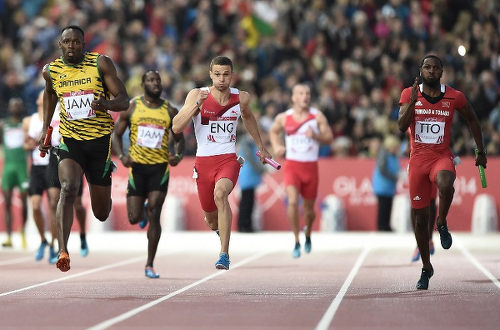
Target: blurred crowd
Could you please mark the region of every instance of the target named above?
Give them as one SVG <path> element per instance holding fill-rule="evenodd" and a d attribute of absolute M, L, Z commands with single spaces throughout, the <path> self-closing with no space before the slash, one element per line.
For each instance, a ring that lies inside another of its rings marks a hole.
<path fill-rule="evenodd" d="M 41 71 L 44 65 L 60 55 L 57 43 L 61 28 L 70 24 L 80 25 L 85 31 L 86 50 L 108 55 L 113 59 L 131 97 L 141 94 L 141 76 L 146 69 L 160 70 L 164 87 L 164 97 L 180 108 L 187 92 L 192 88 L 209 85 L 208 66 L 210 59 L 217 55 L 228 55 L 235 64 L 234 86 L 253 94 L 252 107 L 264 131 L 268 130 L 275 115 L 288 108 L 291 88 L 296 82 L 310 82 L 313 95 L 313 104 L 325 113 L 335 137 L 334 142 L 321 148 L 321 156 L 345 157 L 349 156 L 374 157 L 385 136 L 395 134 L 404 140 L 396 125 L 401 90 L 412 84 L 424 55 L 431 52 L 441 57 L 445 65 L 442 82 L 463 91 L 472 103 L 482 124 L 488 155 L 500 155 L 500 2 L 493 0 L 269 0 L 84 0 L 0 0 L 0 117 L 6 117 L 10 97 L 22 97 L 28 114 L 35 112 L 35 100 L 38 92 L 43 86 Z M 457 114 L 452 138 L 454 152 L 460 155 L 473 155 L 474 142 L 464 121 Z M 192 131 L 187 131 L 187 153 L 194 154 L 196 145 Z"/>

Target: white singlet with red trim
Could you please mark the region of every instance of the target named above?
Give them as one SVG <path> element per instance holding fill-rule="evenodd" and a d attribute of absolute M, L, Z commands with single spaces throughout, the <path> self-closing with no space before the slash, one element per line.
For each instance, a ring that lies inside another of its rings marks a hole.
<path fill-rule="evenodd" d="M 241 114 L 239 95 L 238 89 L 234 88 L 230 88 L 230 96 L 227 105 L 221 107 L 210 93 L 201 106 L 199 114 L 193 117 L 194 127 L 197 144 L 197 151 L 196 156 L 212 156 L 232 153 L 236 153 L 236 130 L 239 118 Z M 204 87 L 200 89 L 208 89 L 208 87 Z"/>
<path fill-rule="evenodd" d="M 319 134 L 319 129 L 316 117 L 319 110 L 315 108 L 310 108 L 308 117 L 303 122 L 297 122 L 293 117 L 294 110 L 289 108 L 286 112 L 285 123 L 285 127 L 286 159 L 302 162 L 318 161 L 319 149 L 319 142 L 316 140 L 306 136 L 306 132 L 310 129 L 316 134 Z"/>

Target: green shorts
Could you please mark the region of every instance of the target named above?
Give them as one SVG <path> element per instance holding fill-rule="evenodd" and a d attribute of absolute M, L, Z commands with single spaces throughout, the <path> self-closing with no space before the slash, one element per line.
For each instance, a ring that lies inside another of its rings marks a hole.
<path fill-rule="evenodd" d="M 10 191 L 17 186 L 21 192 L 27 191 L 29 184 L 27 172 L 27 167 L 26 162 L 18 162 L 14 163 L 5 163 L 4 166 L 2 176 L 2 190 L 6 191 Z"/>

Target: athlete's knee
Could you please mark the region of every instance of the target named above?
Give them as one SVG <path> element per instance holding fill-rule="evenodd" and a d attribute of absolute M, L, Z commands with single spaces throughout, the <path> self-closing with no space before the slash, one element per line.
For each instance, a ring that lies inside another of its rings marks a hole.
<path fill-rule="evenodd" d="M 98 220 L 102 222 L 106 221 L 109 216 L 111 209 L 111 204 L 109 204 L 106 206 L 98 205 L 94 207 L 94 205 L 92 208 L 94 215 Z"/>
<path fill-rule="evenodd" d="M 225 204 L 228 200 L 228 194 L 222 189 L 215 189 L 214 194 L 214 201 L 218 208 L 222 205 Z"/>
<path fill-rule="evenodd" d="M 65 201 L 71 200 L 72 204 L 76 198 L 78 190 L 78 183 L 76 183 L 69 181 L 63 181 L 65 182 L 61 182 L 61 189 L 60 198 L 64 200 Z"/>

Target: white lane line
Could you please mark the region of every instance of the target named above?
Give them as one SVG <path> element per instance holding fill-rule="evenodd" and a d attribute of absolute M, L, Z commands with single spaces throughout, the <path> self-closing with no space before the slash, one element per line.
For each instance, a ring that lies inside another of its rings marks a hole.
<path fill-rule="evenodd" d="M 362 251 L 341 288 L 329 307 L 318 324 L 315 329 L 318 330 L 324 330 L 328 329 L 330 324 L 333 319 L 338 308 L 350 285 L 357 274 L 360 268 L 366 257 L 371 249 L 371 246 L 366 246 Z"/>
<path fill-rule="evenodd" d="M 47 285 L 58 282 L 64 281 L 75 278 L 98 272 L 109 269 L 137 262 L 144 259 L 144 256 L 134 258 L 130 259 L 100 267 L 89 270 L 79 273 L 62 277 L 60 278 L 36 284 L 22 288 L 2 293 L 0 293 L 0 297 L 2 297 L 21 292 L 35 288 Z"/>
<path fill-rule="evenodd" d="M 477 268 L 487 277 L 499 288 L 500 288 L 500 281 L 489 271 L 461 244 L 457 244 L 457 246 L 469 261 Z"/>
<path fill-rule="evenodd" d="M 105 329 L 134 316 L 162 302 L 178 295 L 186 291 L 212 279 L 228 272 L 219 270 L 203 278 L 184 287 L 169 294 L 155 300 L 112 318 L 102 322 L 98 324 L 87 329 L 88 330 L 100 330 Z M 237 263 L 233 266 L 231 266 L 231 270 L 237 268 L 262 257 L 271 252 L 270 250 L 266 252 L 262 252 L 249 257 Z"/>
<path fill-rule="evenodd" d="M 32 256 L 28 257 L 24 257 L 13 259 L 2 261 L 0 261 L 0 266 L 15 264 L 22 263 L 26 261 L 33 260 L 34 260 L 34 257 L 30 257 Z"/>

